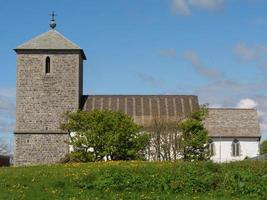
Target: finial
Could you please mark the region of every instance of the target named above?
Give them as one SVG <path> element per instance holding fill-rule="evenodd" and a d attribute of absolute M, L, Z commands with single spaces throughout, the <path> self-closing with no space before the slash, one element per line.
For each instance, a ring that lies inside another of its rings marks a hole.
<path fill-rule="evenodd" d="M 52 16 L 52 19 L 50 21 L 50 27 L 53 29 L 55 29 L 56 25 L 55 16 L 57 16 L 54 12 L 53 10 L 51 14 L 48 15 Z"/>

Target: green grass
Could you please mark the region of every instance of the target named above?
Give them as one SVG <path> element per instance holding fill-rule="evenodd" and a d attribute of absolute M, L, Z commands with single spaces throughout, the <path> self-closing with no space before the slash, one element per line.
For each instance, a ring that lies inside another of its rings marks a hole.
<path fill-rule="evenodd" d="M 174 162 L 141 162 L 106 162 L 81 164 L 77 163 L 22 167 L 0 168 L 0 199 L 65 199 L 151 199 L 223 199 L 267 199 L 267 161 L 245 161 L 226 164 L 198 163 Z"/>

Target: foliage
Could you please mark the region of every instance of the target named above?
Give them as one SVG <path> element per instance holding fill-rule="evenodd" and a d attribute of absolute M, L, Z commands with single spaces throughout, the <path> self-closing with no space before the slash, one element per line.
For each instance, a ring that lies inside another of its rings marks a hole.
<path fill-rule="evenodd" d="M 266 199 L 267 195 L 267 161 L 255 161 L 247 160 L 247 161 L 219 164 L 208 162 L 144 162 L 140 161 L 112 162 L 79 163 L 50 165 L 26 167 L 20 167 L 0 168 L 0 199 L 37 199 L 73 199 L 195 199 L 261 199 Z"/>
<path fill-rule="evenodd" d="M 260 154 L 267 154 L 267 140 L 266 140 L 262 142 L 260 146 Z"/>
<path fill-rule="evenodd" d="M 9 154 L 8 150 L 8 146 L 4 140 L 0 139 L 0 155 L 8 155 Z"/>
<path fill-rule="evenodd" d="M 208 160 L 210 156 L 209 153 L 207 144 L 208 142 L 208 132 L 204 126 L 203 122 L 208 113 L 208 110 L 206 105 L 204 105 L 194 112 L 185 120 L 181 121 L 178 125 L 178 129 L 181 133 L 180 138 L 180 146 L 181 152 L 183 159 L 189 161 L 204 160 Z"/>
<path fill-rule="evenodd" d="M 144 127 L 146 131 L 150 133 L 150 140 L 148 148 L 146 153 L 149 160 L 157 161 L 176 160 L 178 159 L 179 153 L 179 134 L 178 130 L 177 125 L 178 122 L 176 120 L 172 120 L 161 117 L 155 117 L 152 121 L 148 126 Z"/>
<path fill-rule="evenodd" d="M 67 123 L 63 124 L 62 128 L 70 133 L 72 132 L 76 133 L 71 138 L 70 144 L 74 146 L 74 152 L 70 155 L 74 158 L 84 162 L 91 161 L 98 161 L 106 158 L 110 160 L 132 160 L 145 158 L 141 151 L 145 149 L 149 139 L 147 133 L 141 133 L 141 127 L 134 123 L 132 118 L 120 112 L 117 112 L 105 110 L 101 111 L 99 110 L 95 110 L 91 112 L 78 111 L 73 113 L 67 113 Z"/>

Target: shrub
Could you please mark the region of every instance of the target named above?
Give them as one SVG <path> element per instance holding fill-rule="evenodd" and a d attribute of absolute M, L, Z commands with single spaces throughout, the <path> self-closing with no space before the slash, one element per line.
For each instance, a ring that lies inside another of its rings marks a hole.
<path fill-rule="evenodd" d="M 70 144 L 73 146 L 74 150 L 71 154 L 72 159 L 84 162 L 93 161 L 99 161 L 104 159 L 113 160 L 131 160 L 144 159 L 143 151 L 146 147 L 150 137 L 145 133 L 141 133 L 141 128 L 139 125 L 135 124 L 132 118 L 124 113 L 106 110 L 94 110 L 90 112 L 79 111 L 71 113 L 72 112 L 66 114 L 67 119 L 67 123 L 62 125 L 62 129 L 70 133 L 74 131 L 75 135 L 71 135 L 71 140 Z"/>

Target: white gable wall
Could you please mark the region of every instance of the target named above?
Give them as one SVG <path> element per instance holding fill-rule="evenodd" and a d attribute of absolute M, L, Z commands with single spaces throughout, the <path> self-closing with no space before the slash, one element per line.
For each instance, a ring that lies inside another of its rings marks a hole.
<path fill-rule="evenodd" d="M 254 157 L 259 155 L 259 147 L 260 141 L 259 143 L 259 138 L 210 138 L 213 140 L 214 144 L 214 151 L 215 149 L 214 155 L 211 159 L 215 162 L 226 162 L 242 160 L 246 158 L 247 157 Z M 240 156 L 233 156 L 232 153 L 232 143 L 234 139 L 238 139 L 240 143 Z"/>

